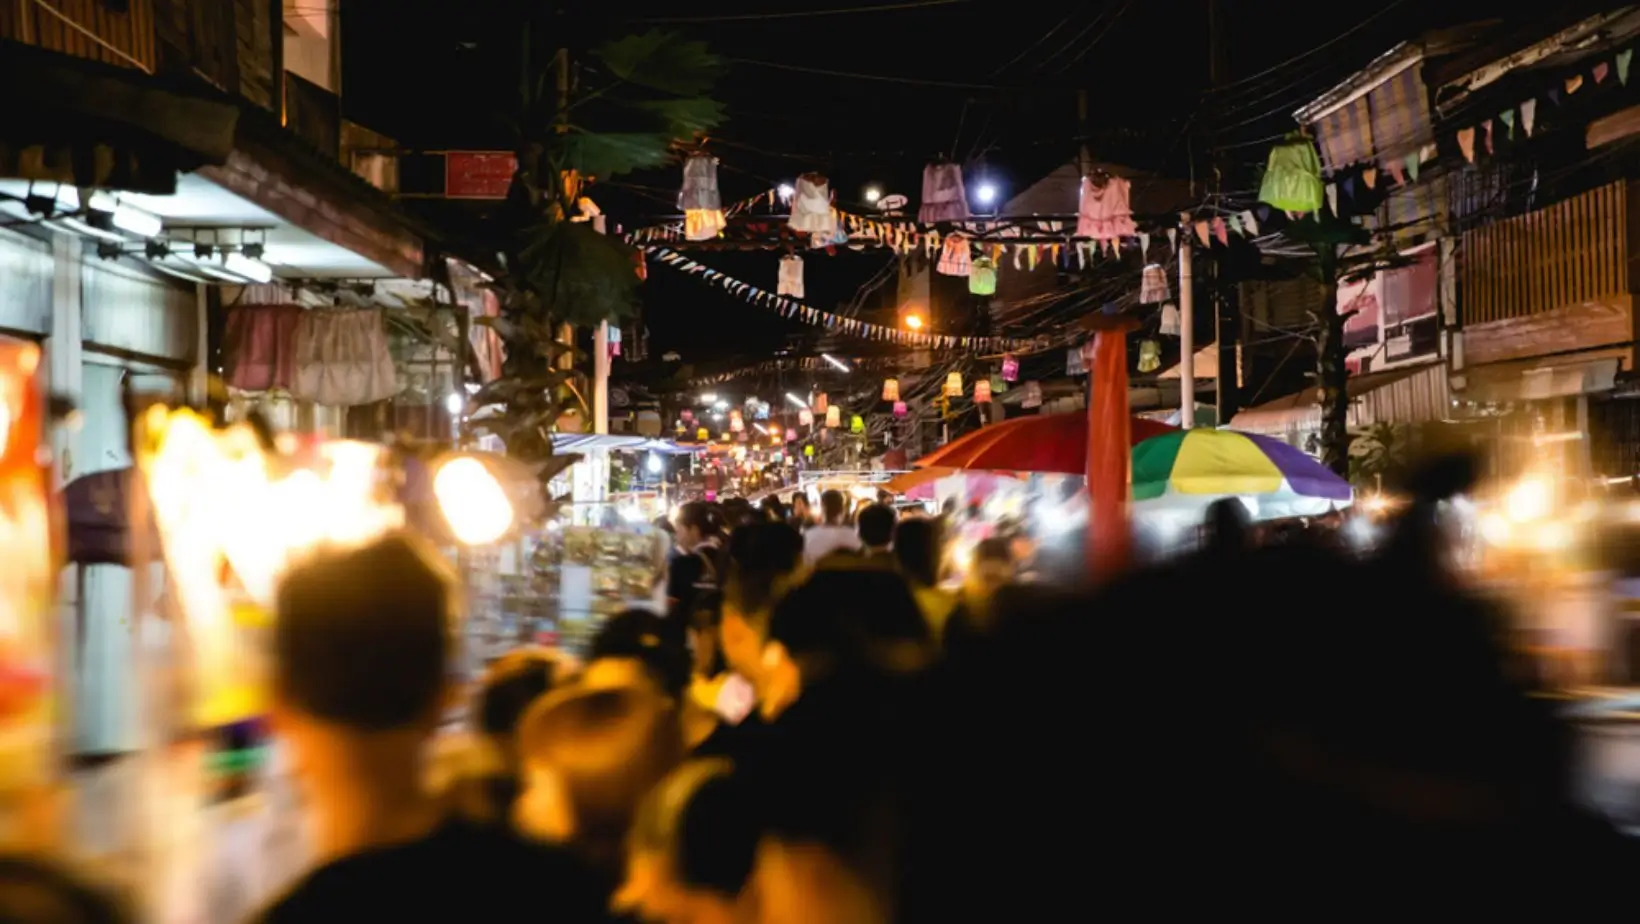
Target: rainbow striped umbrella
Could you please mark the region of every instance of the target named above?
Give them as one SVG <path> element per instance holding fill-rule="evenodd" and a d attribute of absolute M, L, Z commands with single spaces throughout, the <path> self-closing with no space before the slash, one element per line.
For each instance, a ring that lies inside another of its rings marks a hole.
<path fill-rule="evenodd" d="M 1350 505 L 1353 493 L 1347 482 L 1298 449 L 1273 438 L 1229 430 L 1195 429 L 1151 437 L 1134 447 L 1132 455 L 1131 495 L 1137 508 L 1199 508 L 1227 495 L 1244 498 L 1258 519 L 1318 515 Z"/>

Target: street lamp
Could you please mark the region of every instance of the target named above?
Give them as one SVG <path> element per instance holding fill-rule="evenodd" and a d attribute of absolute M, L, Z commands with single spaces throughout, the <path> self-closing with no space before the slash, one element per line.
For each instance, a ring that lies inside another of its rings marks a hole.
<path fill-rule="evenodd" d="M 921 315 L 916 313 L 910 313 L 905 316 L 904 323 L 909 330 L 918 331 L 924 327 L 925 322 Z"/>
<path fill-rule="evenodd" d="M 864 189 L 864 197 L 866 202 L 872 204 L 876 203 L 882 196 L 881 190 L 875 186 L 871 186 Z"/>

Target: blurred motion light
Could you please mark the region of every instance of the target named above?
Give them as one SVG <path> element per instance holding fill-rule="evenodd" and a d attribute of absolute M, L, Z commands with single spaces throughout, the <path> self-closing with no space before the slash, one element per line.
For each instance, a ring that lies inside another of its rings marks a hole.
<path fill-rule="evenodd" d="M 988 182 L 980 185 L 977 190 L 976 194 L 978 202 L 985 205 L 989 205 L 994 203 L 998 194 L 997 188 L 992 184 Z"/>
<path fill-rule="evenodd" d="M 795 190 L 794 186 L 788 183 L 781 183 L 778 187 L 779 196 L 784 200 L 788 200 L 795 194 Z"/>
<path fill-rule="evenodd" d="M 822 353 L 822 358 L 833 367 L 842 372 L 846 373 L 852 371 L 850 366 L 829 353 Z"/>
<path fill-rule="evenodd" d="M 650 453 L 647 458 L 646 465 L 648 471 L 653 474 L 661 474 L 664 470 L 664 463 L 661 458 L 657 453 Z"/>
<path fill-rule="evenodd" d="M 877 203 L 882 196 L 882 192 L 878 187 L 867 187 L 864 191 L 864 198 L 867 203 Z"/>
<path fill-rule="evenodd" d="M 795 407 L 802 409 L 808 409 L 809 405 L 793 393 L 787 392 L 785 395 L 786 399 Z"/>
<path fill-rule="evenodd" d="M 1549 479 L 1542 475 L 1531 475 L 1523 478 L 1508 492 L 1504 502 L 1506 514 L 1509 520 L 1516 523 L 1526 523 L 1541 519 L 1549 515 L 1553 501 L 1553 487 Z"/>
<path fill-rule="evenodd" d="M 918 314 L 913 313 L 907 315 L 904 319 L 905 326 L 912 331 L 917 331 L 922 329 L 925 323 L 923 318 Z"/>
<path fill-rule="evenodd" d="M 483 463 L 471 457 L 461 456 L 451 459 L 440 466 L 434 477 L 433 491 L 456 539 L 467 545 L 483 545 L 500 539 L 512 527 L 514 516 L 513 508 L 500 484 Z"/>
<path fill-rule="evenodd" d="M 703 393 L 700 397 L 701 404 L 706 405 L 714 405 L 719 401 L 718 396 L 714 393 Z"/>
<path fill-rule="evenodd" d="M 465 406 L 465 399 L 463 395 L 453 392 L 447 396 L 445 402 L 448 413 L 452 416 L 460 415 Z"/>

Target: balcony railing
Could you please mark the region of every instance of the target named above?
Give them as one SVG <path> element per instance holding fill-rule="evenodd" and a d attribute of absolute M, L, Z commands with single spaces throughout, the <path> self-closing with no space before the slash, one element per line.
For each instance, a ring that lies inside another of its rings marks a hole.
<path fill-rule="evenodd" d="M 1607 300 L 1629 294 L 1628 249 L 1628 187 L 1620 180 L 1538 210 L 1466 231 L 1463 235 L 1461 262 L 1462 302 L 1465 326 L 1542 314 L 1563 307 Z"/>
<path fill-rule="evenodd" d="M 127 0 L 119 5 L 100 0 L 8 0 L 0 3 L 0 38 L 29 44 L 52 51 L 153 73 L 156 66 L 155 15 L 153 0 Z"/>

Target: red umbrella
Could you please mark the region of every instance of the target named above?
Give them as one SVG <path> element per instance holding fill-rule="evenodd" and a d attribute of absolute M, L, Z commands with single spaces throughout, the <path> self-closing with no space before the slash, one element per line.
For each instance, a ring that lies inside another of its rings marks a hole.
<path fill-rule="evenodd" d="M 1021 417 L 982 427 L 916 460 L 913 464 L 919 468 L 932 467 L 1085 475 L 1088 450 L 1088 416 L 1079 412 Z M 1158 421 L 1134 417 L 1130 423 L 1132 444 L 1180 429 Z"/>

